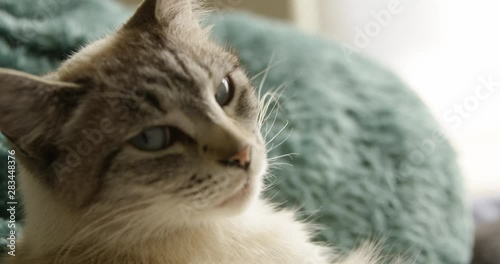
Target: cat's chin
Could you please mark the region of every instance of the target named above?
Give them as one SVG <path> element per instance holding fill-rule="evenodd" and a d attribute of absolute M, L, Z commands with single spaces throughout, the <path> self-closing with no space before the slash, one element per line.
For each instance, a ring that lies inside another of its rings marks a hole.
<path fill-rule="evenodd" d="M 216 207 L 218 208 L 222 208 L 230 206 L 233 203 L 242 203 L 242 201 L 247 199 L 251 194 L 253 185 L 251 182 L 250 177 L 246 177 L 246 179 L 243 183 L 242 186 L 240 185 L 233 194 L 232 194 L 225 200 L 220 204 Z"/>
<path fill-rule="evenodd" d="M 226 198 L 222 202 L 212 209 L 216 215 L 225 217 L 234 216 L 240 214 L 246 210 L 255 200 L 258 196 L 260 189 L 259 182 L 255 177 L 247 176 L 247 179 Z"/>

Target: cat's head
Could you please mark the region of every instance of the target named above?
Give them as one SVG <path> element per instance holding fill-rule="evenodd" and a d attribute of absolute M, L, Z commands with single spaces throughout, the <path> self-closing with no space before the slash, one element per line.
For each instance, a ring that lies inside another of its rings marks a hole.
<path fill-rule="evenodd" d="M 266 169 L 265 145 L 260 134 L 258 121 L 259 105 L 253 88 L 235 56 L 210 40 L 206 30 L 199 25 L 189 0 L 146 0 L 130 20 L 116 33 L 85 48 L 62 65 L 57 71 L 41 78 L 8 70 L 0 70 L 0 130 L 7 136 L 18 151 L 27 174 L 34 178 L 67 207 L 77 210 L 92 208 L 93 212 L 106 212 L 110 210 L 137 211 L 142 209 L 141 214 L 155 214 L 167 221 L 195 221 L 242 211 L 259 193 L 262 176 Z"/>

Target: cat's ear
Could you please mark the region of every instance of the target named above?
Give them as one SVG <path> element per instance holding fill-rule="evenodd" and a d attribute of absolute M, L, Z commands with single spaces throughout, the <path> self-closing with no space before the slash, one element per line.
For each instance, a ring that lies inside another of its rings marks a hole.
<path fill-rule="evenodd" d="M 37 150 L 56 134 L 56 130 L 61 126 L 61 122 L 67 117 L 70 110 L 76 105 L 78 97 L 82 94 L 82 90 L 75 84 L 46 80 L 42 78 L 28 74 L 12 70 L 0 68 L 0 130 L 9 140 L 13 144 L 29 155 L 36 155 Z"/>
<path fill-rule="evenodd" d="M 188 26 L 198 26 L 198 20 L 194 11 L 194 2 L 191 0 L 144 0 L 130 20 L 126 23 L 125 27 L 148 28 L 154 27 L 155 25 L 166 26 L 177 25 L 185 27 Z"/>

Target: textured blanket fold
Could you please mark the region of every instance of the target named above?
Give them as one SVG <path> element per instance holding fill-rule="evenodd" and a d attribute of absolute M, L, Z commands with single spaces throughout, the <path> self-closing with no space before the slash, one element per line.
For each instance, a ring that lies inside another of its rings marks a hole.
<path fill-rule="evenodd" d="M 251 76 L 259 74 L 271 65 L 263 86 L 264 92 L 285 84 L 283 96 L 279 100 L 279 113 L 273 127 L 264 126 L 264 135 L 269 129 L 268 140 L 281 131 L 270 144 L 272 157 L 293 153 L 291 160 L 286 157 L 276 159 L 278 163 L 290 163 L 294 167 L 284 166 L 272 170 L 273 175 L 267 180 L 275 186 L 268 194 L 275 202 L 285 202 L 283 206 L 300 207 L 304 216 L 324 226 L 317 239 L 329 242 L 347 251 L 366 238 L 384 239 L 384 251 L 389 254 L 404 253 L 415 258 L 419 264 L 465 264 L 469 262 L 472 246 L 472 233 L 471 220 L 464 202 L 461 178 L 452 149 L 422 102 L 392 73 L 359 55 L 346 53 L 341 45 L 299 32 L 289 26 L 242 14 L 221 14 L 210 17 L 210 22 L 215 24 L 214 35 L 220 42 L 227 43 L 239 53 L 243 64 Z M 131 12 L 110 1 L 92 0 L 0 0 L 0 66 L 41 74 L 51 70 L 83 45 L 111 31 L 125 21 Z M 8 217 L 5 206 L 6 196 L 6 145 L 0 142 L 0 218 Z M 9 232 L 4 219 L 0 225 L 0 243 L 6 244 L 5 235 Z M 264 74 L 260 74 L 254 81 L 258 87 Z"/>

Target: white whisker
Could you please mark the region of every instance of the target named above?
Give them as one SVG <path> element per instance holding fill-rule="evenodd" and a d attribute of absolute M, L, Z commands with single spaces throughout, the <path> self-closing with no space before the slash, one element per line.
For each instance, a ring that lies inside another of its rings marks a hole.
<path fill-rule="evenodd" d="M 273 53 L 270 58 L 268 65 L 266 68 L 264 72 L 264 75 L 262 79 L 258 88 L 258 95 L 260 99 L 262 93 L 262 89 L 267 78 L 269 71 L 270 71 L 272 62 L 274 58 L 274 53 Z"/>
<path fill-rule="evenodd" d="M 266 147 L 269 144 L 287 128 L 289 123 L 290 122 L 286 121 L 286 124 L 279 130 L 277 134 L 272 137 L 265 145 Z"/>
<path fill-rule="evenodd" d="M 293 131 L 293 129 L 291 129 L 288 134 L 281 142 L 276 145 L 273 144 L 267 151 L 266 153 L 269 153 L 280 146 L 286 142 L 291 135 Z"/>
<path fill-rule="evenodd" d="M 281 158 L 287 157 L 291 159 L 292 161 L 293 159 L 293 155 L 298 155 L 298 153 L 287 153 L 289 154 L 285 154 L 269 158 L 268 161 L 274 161 Z"/>

